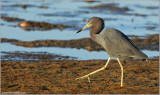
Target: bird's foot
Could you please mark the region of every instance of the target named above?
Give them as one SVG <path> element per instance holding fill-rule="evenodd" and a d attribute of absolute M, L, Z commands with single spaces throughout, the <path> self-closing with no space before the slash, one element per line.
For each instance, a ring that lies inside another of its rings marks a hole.
<path fill-rule="evenodd" d="M 83 79 L 88 77 L 89 84 L 90 83 L 90 79 L 88 75 L 83 76 L 78 78 L 76 78 L 76 80 Z"/>

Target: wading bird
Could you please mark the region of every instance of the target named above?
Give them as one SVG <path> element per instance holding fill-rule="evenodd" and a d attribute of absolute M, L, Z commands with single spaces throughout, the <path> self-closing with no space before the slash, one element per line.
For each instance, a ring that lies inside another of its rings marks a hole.
<path fill-rule="evenodd" d="M 86 28 L 90 28 L 90 35 L 91 39 L 101 45 L 106 51 L 109 55 L 109 58 L 104 67 L 101 68 L 88 74 L 78 78 L 76 78 L 76 80 L 79 79 L 88 78 L 89 83 L 90 81 L 90 80 L 89 76 L 105 69 L 107 66 L 109 62 L 112 57 L 117 58 L 119 64 L 121 68 L 121 88 L 123 85 L 123 67 L 120 61 L 120 59 L 126 60 L 135 59 L 148 59 L 148 56 L 139 50 L 132 42 L 127 36 L 120 31 L 116 29 L 112 28 L 106 29 L 101 33 L 99 33 L 103 30 L 104 26 L 104 20 L 101 18 L 97 17 L 94 17 L 90 18 L 87 24 L 76 33 L 78 33 L 86 29 Z"/>

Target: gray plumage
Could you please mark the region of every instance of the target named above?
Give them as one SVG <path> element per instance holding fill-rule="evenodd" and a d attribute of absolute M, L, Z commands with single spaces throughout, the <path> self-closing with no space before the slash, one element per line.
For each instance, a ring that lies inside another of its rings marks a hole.
<path fill-rule="evenodd" d="M 101 33 L 103 34 L 96 34 L 99 35 L 95 38 L 98 39 L 97 43 L 98 43 L 104 47 L 107 52 L 110 56 L 111 57 L 113 57 L 123 59 L 128 59 L 132 58 L 137 59 L 148 59 L 148 57 L 136 47 L 130 39 L 120 31 L 116 29 L 110 28 L 105 30 Z"/>
<path fill-rule="evenodd" d="M 105 51 L 106 50 L 110 57 L 113 57 L 126 60 L 131 59 L 148 59 L 148 56 L 146 55 L 138 49 L 128 37 L 120 31 L 116 29 L 112 28 L 106 29 L 101 33 L 100 33 L 102 30 L 104 26 L 104 22 L 103 19 L 102 19 L 98 17 L 94 17 L 90 18 L 88 22 L 91 25 L 87 27 L 87 25 L 85 28 L 91 28 L 90 31 L 90 33 L 91 39 L 99 44 L 104 47 Z M 83 28 L 82 29 L 77 32 L 77 33 L 85 29 Z"/>

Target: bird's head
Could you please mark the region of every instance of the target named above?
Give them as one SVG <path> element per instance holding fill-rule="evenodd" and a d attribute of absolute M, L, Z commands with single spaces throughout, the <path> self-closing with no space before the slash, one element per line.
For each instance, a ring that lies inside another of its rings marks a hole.
<path fill-rule="evenodd" d="M 78 33 L 88 28 L 91 28 L 97 26 L 97 24 L 102 25 L 102 28 L 104 26 L 104 22 L 102 18 L 97 17 L 93 17 L 89 19 L 86 25 L 77 32 Z"/>

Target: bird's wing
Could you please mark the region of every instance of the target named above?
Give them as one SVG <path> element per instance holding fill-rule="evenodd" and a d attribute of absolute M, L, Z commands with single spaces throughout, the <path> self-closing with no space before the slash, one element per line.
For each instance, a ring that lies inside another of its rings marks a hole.
<path fill-rule="evenodd" d="M 105 45 L 104 47 L 108 53 L 114 57 L 132 57 L 140 59 L 147 59 L 148 57 L 136 47 L 130 39 L 124 34 L 120 31 L 116 29 L 111 28 L 109 29 L 104 30 L 104 33 L 103 31 L 102 36 L 104 40 Z"/>

